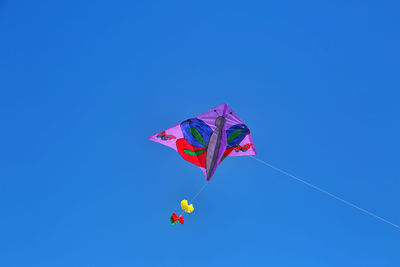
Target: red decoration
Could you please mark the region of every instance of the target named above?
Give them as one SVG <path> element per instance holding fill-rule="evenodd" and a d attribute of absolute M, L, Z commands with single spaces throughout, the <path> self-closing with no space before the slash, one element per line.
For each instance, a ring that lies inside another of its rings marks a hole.
<path fill-rule="evenodd" d="M 206 162 L 207 152 L 205 151 L 199 155 L 191 155 L 187 153 L 194 152 L 201 152 L 206 149 L 205 148 L 192 146 L 186 139 L 182 138 L 176 141 L 177 150 L 180 155 L 186 160 L 200 167 L 206 168 Z"/>
<path fill-rule="evenodd" d="M 176 223 L 178 221 L 182 224 L 184 224 L 184 219 L 182 215 L 177 216 L 176 213 L 173 213 L 171 217 L 174 223 Z"/>

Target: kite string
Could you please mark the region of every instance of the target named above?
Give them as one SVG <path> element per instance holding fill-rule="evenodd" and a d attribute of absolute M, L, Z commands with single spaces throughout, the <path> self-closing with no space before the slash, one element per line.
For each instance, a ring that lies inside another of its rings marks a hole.
<path fill-rule="evenodd" d="M 204 189 L 208 184 L 208 180 L 203 186 L 195 195 L 189 202 L 190 205 L 198 196 Z"/>
<path fill-rule="evenodd" d="M 249 156 L 252 157 L 252 158 L 275 170 L 292 178 L 310 187 L 327 195 L 348 205 L 365 213 L 380 220 L 397 228 L 400 229 L 400 226 L 385 219 L 375 214 L 356 205 L 333 194 L 312 184 L 289 173 L 264 161 L 255 157 L 251 155 Z"/>

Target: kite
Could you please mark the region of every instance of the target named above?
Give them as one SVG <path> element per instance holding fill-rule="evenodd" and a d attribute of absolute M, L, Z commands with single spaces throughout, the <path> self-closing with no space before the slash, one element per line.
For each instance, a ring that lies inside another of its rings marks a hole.
<path fill-rule="evenodd" d="M 312 184 L 294 175 L 253 156 L 257 154 L 249 129 L 231 108 L 227 104 L 223 104 L 201 114 L 201 115 L 186 120 L 170 128 L 149 137 L 150 140 L 157 142 L 172 148 L 180 154 L 182 158 L 199 167 L 203 173 L 207 181 L 197 194 L 189 201 L 185 199 L 180 202 L 182 213 L 179 215 L 173 213 L 170 218 L 171 225 L 184 224 L 183 213 L 192 213 L 194 210 L 193 201 L 202 191 L 215 173 L 216 169 L 221 162 L 228 157 L 233 156 L 250 156 L 265 165 L 283 174 L 331 197 L 395 227 L 400 229 L 400 225 L 395 224 L 373 213 Z"/>
<path fill-rule="evenodd" d="M 182 158 L 199 167 L 203 173 L 208 183 L 211 179 L 220 163 L 228 157 L 233 156 L 241 156 L 256 155 L 256 151 L 249 128 L 243 122 L 235 112 L 227 105 L 227 104 L 223 104 L 207 111 L 196 117 L 188 119 L 170 128 L 149 137 L 149 139 L 167 146 L 175 150 L 180 154 Z M 186 199 L 181 202 L 181 207 L 185 212 L 189 213 L 193 212 L 194 208 Z M 183 225 L 183 216 L 173 213 L 171 217 L 171 223 L 175 225 L 181 216 Z"/>

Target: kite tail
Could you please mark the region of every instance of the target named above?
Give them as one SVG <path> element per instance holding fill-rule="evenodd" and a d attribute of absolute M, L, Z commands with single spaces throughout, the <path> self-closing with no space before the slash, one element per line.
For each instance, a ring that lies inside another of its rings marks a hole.
<path fill-rule="evenodd" d="M 189 201 L 188 202 L 189 206 L 191 204 L 193 204 L 193 202 L 200 194 L 205 188 L 208 184 L 208 181 L 206 181 L 206 182 L 194 196 L 195 197 L 191 197 L 193 198 Z M 181 215 L 186 211 L 182 211 L 180 215 Z"/>
<path fill-rule="evenodd" d="M 170 218 L 171 225 L 176 225 L 179 221 L 179 223 L 184 224 L 183 212 L 184 213 L 192 213 L 194 210 L 193 204 L 192 203 L 199 195 L 205 188 L 207 186 L 208 182 L 206 182 L 201 188 L 188 203 L 187 199 L 186 201 L 185 199 L 181 201 L 181 205 L 182 211 L 179 215 L 176 215 L 176 213 L 173 213 Z"/>

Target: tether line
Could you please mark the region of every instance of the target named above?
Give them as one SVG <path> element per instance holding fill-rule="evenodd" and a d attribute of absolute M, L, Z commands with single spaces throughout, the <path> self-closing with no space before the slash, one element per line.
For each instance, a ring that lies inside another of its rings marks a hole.
<path fill-rule="evenodd" d="M 208 184 L 209 182 L 207 181 L 203 186 L 196 194 L 189 202 L 190 205 L 198 196 L 204 189 Z"/>
<path fill-rule="evenodd" d="M 327 195 L 346 204 L 347 205 L 359 210 L 386 223 L 391 225 L 397 228 L 398 229 L 400 229 L 400 226 L 385 219 L 375 214 L 356 205 L 333 194 L 310 183 L 302 179 L 298 178 L 298 177 L 287 172 L 266 162 L 251 155 L 249 156 L 252 157 L 252 158 L 275 170 L 292 178 L 310 187 Z"/>

